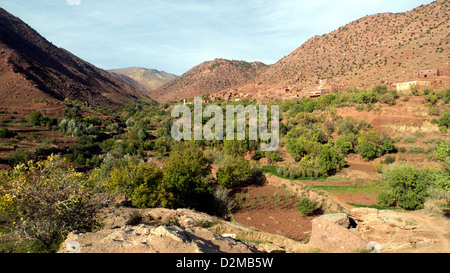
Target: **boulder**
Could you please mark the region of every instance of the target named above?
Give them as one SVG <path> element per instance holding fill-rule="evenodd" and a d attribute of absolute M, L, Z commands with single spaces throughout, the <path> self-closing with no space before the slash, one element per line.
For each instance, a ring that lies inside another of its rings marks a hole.
<path fill-rule="evenodd" d="M 348 228 L 350 225 L 350 219 L 347 214 L 343 213 L 336 213 L 332 214 L 325 214 L 319 217 L 321 219 L 327 220 L 329 221 L 345 228 Z"/>
<path fill-rule="evenodd" d="M 337 253 L 350 253 L 360 249 L 366 249 L 368 242 L 350 230 L 334 222 L 319 217 L 312 221 L 312 230 L 311 237 L 309 243 L 311 245 L 326 252 Z"/>
<path fill-rule="evenodd" d="M 372 208 L 354 208 L 352 209 L 351 209 L 350 213 L 353 219 L 354 219 L 357 221 L 361 221 L 368 216 L 372 216 L 377 217 L 379 213 L 379 210 Z"/>
<path fill-rule="evenodd" d="M 169 238 L 173 240 L 181 243 L 185 243 L 189 242 L 189 240 L 185 232 L 181 227 L 177 226 L 159 226 L 151 231 L 151 234 L 157 236 L 164 238 Z"/>

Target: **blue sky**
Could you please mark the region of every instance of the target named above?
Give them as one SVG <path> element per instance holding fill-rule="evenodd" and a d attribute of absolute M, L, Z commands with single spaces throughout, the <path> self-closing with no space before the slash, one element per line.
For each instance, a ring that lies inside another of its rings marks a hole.
<path fill-rule="evenodd" d="M 405 12 L 423 4 L 430 4 L 431 0 L 316 0 L 310 1 L 288 0 L 149 0 L 0 0 L 0 7 L 20 18 L 54 44 L 103 69 L 110 69 L 136 66 L 156 69 L 180 75 L 202 62 L 219 58 L 250 61 L 259 61 L 269 64 L 275 63 L 314 36 L 328 33 L 363 16 L 386 12 Z"/>

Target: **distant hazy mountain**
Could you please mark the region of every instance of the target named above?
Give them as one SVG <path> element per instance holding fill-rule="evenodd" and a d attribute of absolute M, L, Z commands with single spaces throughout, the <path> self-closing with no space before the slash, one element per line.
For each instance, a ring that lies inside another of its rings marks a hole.
<path fill-rule="evenodd" d="M 129 68 L 118 69 L 108 70 L 108 71 L 117 77 L 129 83 L 136 88 L 142 91 L 147 92 L 154 90 L 175 79 L 177 76 L 173 74 L 168 73 L 154 69 L 141 68 L 137 67 L 131 67 Z"/>
<path fill-rule="evenodd" d="M 67 98 L 71 100 L 78 100 L 88 105 L 113 107 L 126 102 L 132 102 L 137 98 L 149 98 L 129 84 L 113 76 L 105 70 L 100 69 L 65 50 L 54 45 L 21 20 L 0 8 L 0 99 L 7 100 L 13 102 L 30 101 L 37 98 L 54 99 L 62 101 Z"/>

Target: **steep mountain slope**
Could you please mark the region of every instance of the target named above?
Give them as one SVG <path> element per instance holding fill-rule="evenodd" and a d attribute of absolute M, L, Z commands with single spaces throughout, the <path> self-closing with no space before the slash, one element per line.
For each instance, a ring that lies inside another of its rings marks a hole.
<path fill-rule="evenodd" d="M 23 21 L 0 8 L 0 97 L 11 102 L 17 102 L 31 100 L 35 98 L 41 98 L 61 100 L 68 99 L 81 101 L 88 105 L 99 106 L 115 106 L 125 102 L 130 102 L 138 98 L 146 98 L 146 95 L 138 91 L 130 85 L 114 77 L 107 72 L 84 61 L 65 50 L 55 46 L 40 35 Z"/>
<path fill-rule="evenodd" d="M 252 79 L 267 68 L 267 65 L 260 62 L 249 63 L 244 61 L 239 61 L 220 59 L 205 62 L 193 68 L 181 76 L 161 87 L 149 93 L 150 97 L 159 102 L 189 98 L 205 94 L 212 94 L 243 84 Z"/>
<path fill-rule="evenodd" d="M 425 69 L 440 69 L 445 73 L 443 78 L 448 85 L 450 49 L 450 5 L 449 0 L 439 0 L 427 5 L 418 7 L 408 12 L 395 14 L 391 13 L 384 13 L 364 17 L 348 24 L 328 34 L 311 38 L 297 49 L 262 73 L 255 81 L 259 83 L 257 88 L 252 84 L 243 85 L 238 92 L 260 92 L 261 94 L 279 96 L 287 90 L 303 90 L 313 87 L 318 84 L 320 79 L 333 79 L 339 84 L 349 87 L 367 88 L 379 84 L 391 84 L 413 79 L 414 71 Z"/>
<path fill-rule="evenodd" d="M 107 70 L 115 76 L 129 83 L 137 89 L 144 92 L 148 92 L 154 90 L 175 79 L 177 76 L 173 74 L 168 73 L 154 69 L 150 69 L 137 67 L 132 67 L 128 68 Z"/>

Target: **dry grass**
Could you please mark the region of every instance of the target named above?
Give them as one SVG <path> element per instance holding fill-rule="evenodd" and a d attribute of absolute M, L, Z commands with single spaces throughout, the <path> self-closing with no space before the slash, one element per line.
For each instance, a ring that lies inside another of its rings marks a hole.
<path fill-rule="evenodd" d="M 382 127 L 391 129 L 395 132 L 404 133 L 414 133 L 418 132 L 427 133 L 433 133 L 440 132 L 438 126 L 434 124 L 428 123 L 430 122 L 426 122 L 421 126 L 402 125 L 396 124 L 386 124 L 382 125 Z"/>

